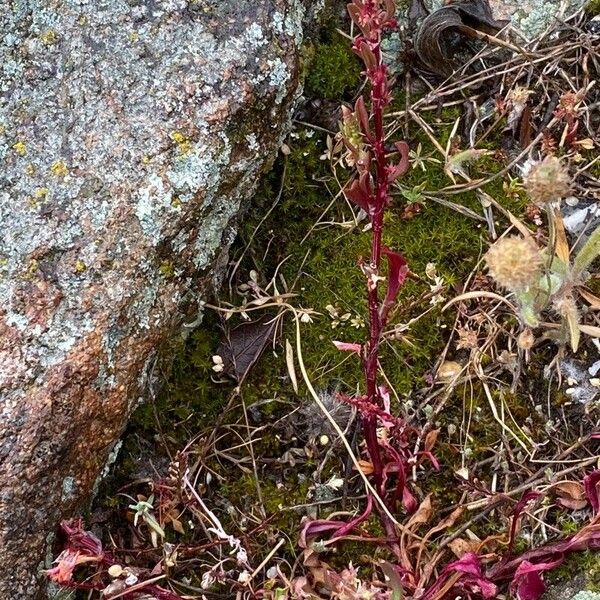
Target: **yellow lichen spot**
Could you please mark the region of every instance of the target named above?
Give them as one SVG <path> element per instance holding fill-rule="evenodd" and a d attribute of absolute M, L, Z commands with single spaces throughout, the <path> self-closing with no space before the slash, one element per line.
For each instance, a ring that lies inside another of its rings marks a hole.
<path fill-rule="evenodd" d="M 35 165 L 34 167 L 33 163 L 28 163 L 26 167 L 25 166 L 25 171 L 27 175 L 32 176 L 35 174 Z"/>
<path fill-rule="evenodd" d="M 171 206 L 174 208 L 179 208 L 182 206 L 182 202 L 180 198 L 177 196 L 173 196 L 172 200 L 171 201 Z"/>
<path fill-rule="evenodd" d="M 56 31 L 52 29 L 48 29 L 40 35 L 40 38 L 43 43 L 47 45 L 53 45 L 58 39 L 58 35 Z"/>
<path fill-rule="evenodd" d="M 129 40 L 133 43 L 137 42 L 139 39 L 139 33 L 136 31 L 131 31 L 129 34 Z"/>
<path fill-rule="evenodd" d="M 173 263 L 169 260 L 164 260 L 161 264 L 159 268 L 160 273 L 163 277 L 168 278 L 172 277 L 174 274 L 174 268 Z"/>
<path fill-rule="evenodd" d="M 82 260 L 78 259 L 75 264 L 75 272 L 78 273 L 83 273 L 87 270 L 87 266 L 86 265 Z"/>
<path fill-rule="evenodd" d="M 27 151 L 25 143 L 21 141 L 15 143 L 12 147 L 15 152 L 20 156 L 24 156 L 25 155 Z"/>
<path fill-rule="evenodd" d="M 49 191 L 47 187 L 42 187 L 37 189 L 33 192 L 33 196 L 27 197 L 28 204 L 31 208 L 35 209 L 39 207 L 40 203 L 44 201 L 47 197 Z"/>
<path fill-rule="evenodd" d="M 45 187 L 40 187 L 42 188 L 37 188 L 34 192 L 34 198 L 38 200 L 42 200 L 46 198 L 48 194 L 49 190 Z"/>
<path fill-rule="evenodd" d="M 37 274 L 39 269 L 39 264 L 37 260 L 33 258 L 30 262 L 24 275 L 26 279 L 30 279 L 34 278 Z"/>
<path fill-rule="evenodd" d="M 86 26 L 89 22 L 88 16 L 82 15 L 78 18 L 78 21 L 77 21 L 80 26 Z"/>
<path fill-rule="evenodd" d="M 179 131 L 175 131 L 170 134 L 171 139 L 177 144 L 178 150 L 180 154 L 186 154 L 192 151 L 192 143 L 190 139 L 186 135 Z"/>
<path fill-rule="evenodd" d="M 152 160 L 150 156 L 146 155 L 144 157 L 143 155 L 142 162 L 144 164 L 149 164 L 151 161 Z"/>
<path fill-rule="evenodd" d="M 65 177 L 69 174 L 69 170 L 67 166 L 64 161 L 60 160 L 54 162 L 51 167 L 50 170 L 52 174 L 58 177 Z"/>
<path fill-rule="evenodd" d="M 6 127 L 4 125 L 0 124 L 0 135 L 4 135 L 6 132 Z"/>

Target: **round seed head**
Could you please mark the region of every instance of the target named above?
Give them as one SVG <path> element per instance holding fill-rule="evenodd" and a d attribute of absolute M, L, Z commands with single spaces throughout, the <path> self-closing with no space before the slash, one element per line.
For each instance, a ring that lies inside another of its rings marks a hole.
<path fill-rule="evenodd" d="M 515 292 L 524 290 L 537 281 L 541 277 L 543 261 L 539 249 L 531 239 L 517 236 L 509 236 L 499 240 L 486 252 L 485 259 L 489 273 L 499 286 Z"/>
<path fill-rule="evenodd" d="M 535 338 L 533 333 L 530 328 L 525 328 L 519 335 L 517 339 L 517 343 L 519 348 L 523 350 L 530 350 L 535 342 Z"/>
<path fill-rule="evenodd" d="M 553 306 L 557 313 L 563 317 L 567 317 L 568 315 L 577 314 L 577 306 L 574 298 L 570 293 L 565 295 L 559 295 L 553 299 Z"/>
<path fill-rule="evenodd" d="M 541 161 L 533 165 L 525 178 L 525 188 L 532 201 L 539 205 L 544 205 L 549 203 L 558 201 L 563 198 L 569 196 L 571 192 L 572 181 L 565 163 L 555 156 L 548 156 Z"/>

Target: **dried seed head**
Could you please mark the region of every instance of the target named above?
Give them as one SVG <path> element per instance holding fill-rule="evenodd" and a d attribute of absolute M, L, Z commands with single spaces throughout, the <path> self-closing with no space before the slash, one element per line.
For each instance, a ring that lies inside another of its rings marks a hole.
<path fill-rule="evenodd" d="M 517 339 L 517 343 L 519 348 L 523 350 L 530 350 L 535 342 L 535 338 L 533 333 L 530 328 L 525 328 L 519 335 Z"/>
<path fill-rule="evenodd" d="M 525 188 L 532 201 L 539 205 L 543 205 L 557 201 L 570 195 L 571 191 L 572 181 L 565 163 L 555 156 L 549 156 L 532 166 L 525 178 Z"/>
<path fill-rule="evenodd" d="M 497 284 L 504 288 L 515 292 L 524 290 L 537 281 L 542 274 L 542 257 L 538 248 L 532 239 L 515 236 L 511 236 L 500 239 L 490 248 L 485 256 L 485 260 L 490 274 Z"/>
<path fill-rule="evenodd" d="M 558 296 L 553 299 L 553 306 L 557 313 L 563 317 L 566 317 L 570 315 L 577 314 L 578 312 L 577 306 L 574 298 L 571 294 L 567 294 Z"/>
<path fill-rule="evenodd" d="M 461 364 L 455 361 L 444 361 L 440 366 L 438 370 L 437 375 L 438 380 L 445 382 L 449 382 L 453 380 L 461 374 L 463 368 Z"/>

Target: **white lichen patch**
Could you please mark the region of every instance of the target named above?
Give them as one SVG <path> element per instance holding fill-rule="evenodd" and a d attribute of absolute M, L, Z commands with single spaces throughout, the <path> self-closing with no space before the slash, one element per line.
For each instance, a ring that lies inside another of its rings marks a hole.
<path fill-rule="evenodd" d="M 269 82 L 273 88 L 277 90 L 275 98 L 276 104 L 280 104 L 287 94 L 287 89 L 286 85 L 290 78 L 290 72 L 285 62 L 279 58 L 268 60 L 267 63 L 270 69 Z"/>
<path fill-rule="evenodd" d="M 72 476 L 68 476 L 63 479 L 61 501 L 66 502 L 71 501 L 75 497 L 76 491 L 76 479 Z"/>
<path fill-rule="evenodd" d="M 248 148 L 253 151 L 257 151 L 260 150 L 260 145 L 257 138 L 256 134 L 249 134 L 245 136 L 245 138 L 248 144 Z"/>
<path fill-rule="evenodd" d="M 506 11 L 507 17 L 511 18 L 512 25 L 528 38 L 532 39 L 541 34 L 549 27 L 555 24 L 555 19 L 563 19 L 573 13 L 584 5 L 585 0 L 523 0 L 519 2 L 515 0 L 511 0 L 508 2 L 504 2 L 497 7 L 497 13 L 503 18 L 502 10 Z"/>
<path fill-rule="evenodd" d="M 256 23 L 253 23 L 248 27 L 246 36 L 249 41 L 256 47 L 268 43 L 268 42 L 265 38 L 263 30 L 260 25 Z"/>
<path fill-rule="evenodd" d="M 214 144 L 200 143 L 189 154 L 177 157 L 173 162 L 172 166 L 167 172 L 167 177 L 174 191 L 182 201 L 190 200 L 193 195 L 198 192 L 204 192 L 209 193 L 214 190 L 219 180 L 220 168 L 228 162 L 230 148 L 228 142 L 223 149 L 215 149 Z"/>
<path fill-rule="evenodd" d="M 195 250 L 193 259 L 196 268 L 199 270 L 206 268 L 214 256 L 216 250 L 220 248 L 223 234 L 228 224 L 238 211 L 240 199 L 238 199 L 238 203 L 232 202 L 228 203 L 224 203 L 209 215 L 203 222 L 203 227 L 195 241 L 194 246 Z"/>
<path fill-rule="evenodd" d="M 150 174 L 146 186 L 139 189 L 135 210 L 136 215 L 140 225 L 145 234 L 152 240 L 153 244 L 159 243 L 161 236 L 161 221 L 160 216 L 163 211 L 171 209 L 175 210 L 172 203 L 173 191 L 165 186 L 162 178 L 156 174 Z"/>

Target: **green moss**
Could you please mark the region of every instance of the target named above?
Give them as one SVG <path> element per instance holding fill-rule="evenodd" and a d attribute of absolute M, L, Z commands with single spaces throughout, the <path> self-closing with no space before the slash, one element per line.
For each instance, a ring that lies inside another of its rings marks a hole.
<path fill-rule="evenodd" d="M 261 495 L 259 500 L 256 482 L 252 474 L 244 474 L 239 477 L 227 477 L 218 492 L 239 510 L 248 514 L 256 511 L 258 507 L 262 509 L 271 526 L 279 530 L 289 532 L 297 530 L 300 524 L 301 517 L 300 513 L 289 509 L 293 505 L 306 503 L 309 484 L 307 479 L 299 479 L 297 474 L 292 474 L 285 484 L 274 482 L 266 478 L 260 481 L 260 489 Z M 235 528 L 238 524 L 235 518 L 229 521 L 224 518 L 224 526 Z"/>
<path fill-rule="evenodd" d="M 594 17 L 600 14 L 600 0 L 589 0 L 585 8 L 586 12 L 589 16 Z"/>
<path fill-rule="evenodd" d="M 328 99 L 342 99 L 358 87 L 361 68 L 358 59 L 354 56 L 346 39 L 338 33 L 333 32 L 330 38 L 316 45 L 308 73 L 305 90 L 307 96 Z"/>
<path fill-rule="evenodd" d="M 169 346 L 162 349 L 162 354 L 173 359 L 166 366 L 166 383 L 154 402 L 145 402 L 137 409 L 132 418 L 131 426 L 133 430 L 151 435 L 158 429 L 168 430 L 168 436 L 177 451 L 187 442 L 190 430 L 214 419 L 221 412 L 231 390 L 227 387 L 213 384 L 212 357 L 215 353 L 219 340 L 218 320 L 214 314 L 208 313 L 203 327 L 195 330 L 185 344 L 182 339 L 173 341 Z"/>
<path fill-rule="evenodd" d="M 593 294 L 597 296 L 600 295 L 600 277 L 592 277 L 586 281 L 586 286 Z"/>
<path fill-rule="evenodd" d="M 594 592 L 600 592 L 600 555 L 596 552 L 588 549 L 587 551 L 574 553 L 568 556 L 564 563 L 559 567 L 551 571 L 547 579 L 551 583 L 557 585 L 571 580 L 576 575 L 584 573 L 587 579 L 586 590 Z M 577 524 L 576 531 L 580 528 L 581 524 Z"/>

